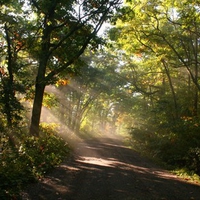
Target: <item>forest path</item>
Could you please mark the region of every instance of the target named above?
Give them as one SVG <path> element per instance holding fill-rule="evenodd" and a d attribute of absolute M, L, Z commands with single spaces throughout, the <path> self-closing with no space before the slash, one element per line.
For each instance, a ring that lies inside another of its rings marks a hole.
<path fill-rule="evenodd" d="M 30 185 L 23 194 L 23 200 L 104 200 L 193 200 L 191 199 L 200 200 L 200 185 L 191 184 L 158 167 L 148 160 L 142 157 L 136 152 L 123 145 L 122 140 L 108 137 L 84 140 L 78 144 L 73 159 L 68 160 L 58 167 L 50 174 L 47 176 L 39 183 Z"/>

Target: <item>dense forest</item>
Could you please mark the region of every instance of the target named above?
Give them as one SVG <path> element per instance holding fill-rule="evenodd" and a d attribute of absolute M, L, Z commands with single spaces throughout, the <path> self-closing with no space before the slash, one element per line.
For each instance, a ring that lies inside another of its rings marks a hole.
<path fill-rule="evenodd" d="M 148 156 L 160 160 L 168 165 L 186 169 L 195 174 L 200 174 L 200 104 L 199 100 L 200 82 L 199 74 L 200 58 L 200 3 L 196 1 L 160 0 L 128 0 L 124 2 L 117 0 L 67 0 L 1 0 L 0 5 L 0 109 L 0 181 L 0 197 L 5 198 L 14 197 L 21 188 L 24 183 L 36 180 L 54 166 L 60 163 L 69 152 L 69 141 L 73 136 L 82 137 L 100 135 L 105 132 L 116 134 L 128 133 L 133 148 L 142 153 L 148 152 Z"/>

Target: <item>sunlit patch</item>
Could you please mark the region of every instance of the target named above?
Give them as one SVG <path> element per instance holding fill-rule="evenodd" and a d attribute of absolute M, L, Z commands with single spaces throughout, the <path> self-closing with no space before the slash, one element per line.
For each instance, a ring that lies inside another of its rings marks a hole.
<path fill-rule="evenodd" d="M 97 167 L 97 165 L 93 165 L 94 167 L 91 167 L 91 165 L 86 166 L 86 165 L 82 165 L 80 167 L 81 170 L 88 170 L 89 171 L 89 173 L 93 173 L 94 171 L 103 171 Z M 96 167 L 95 167 L 96 166 Z"/>
<path fill-rule="evenodd" d="M 66 169 L 66 170 L 75 171 L 79 171 L 80 169 L 76 167 L 69 166 L 65 165 L 60 165 L 60 167 Z"/>
<path fill-rule="evenodd" d="M 52 188 L 50 189 L 58 192 L 58 196 L 60 192 L 61 195 L 63 193 L 70 192 L 70 189 L 66 186 L 61 183 L 62 184 L 58 184 L 57 182 L 50 182 L 52 181 L 46 183 L 46 185 L 47 185 Z"/>
<path fill-rule="evenodd" d="M 78 159 L 77 161 L 81 163 L 86 163 L 91 165 L 95 165 L 107 167 L 115 167 L 116 161 L 99 158 L 93 157 L 80 157 L 83 159 Z"/>
<path fill-rule="evenodd" d="M 84 163 L 91 165 L 104 166 L 104 167 L 117 168 L 123 170 L 129 171 L 133 171 L 139 173 L 145 174 L 146 173 L 151 173 L 148 170 L 148 168 L 142 167 L 137 166 L 123 162 L 121 162 L 113 158 L 106 159 L 94 157 L 86 157 L 84 156 L 77 160 L 77 162 Z"/>
<path fill-rule="evenodd" d="M 176 176 L 172 174 L 168 174 L 161 170 L 161 171 L 156 170 L 152 168 L 148 168 L 130 164 L 125 162 L 122 162 L 113 158 L 103 159 L 105 158 L 89 157 L 83 156 L 78 159 L 77 162 L 90 165 L 89 166 L 81 166 L 81 168 L 92 170 L 93 168 L 91 165 L 98 166 L 100 166 L 112 168 L 117 168 L 123 171 L 124 176 L 128 175 L 127 174 L 126 171 L 131 171 L 142 174 L 150 174 L 167 179 L 177 178 L 176 177 Z M 95 167 L 94 170 L 97 170 Z"/>
<path fill-rule="evenodd" d="M 153 174 L 154 174 L 159 177 L 166 179 L 177 179 L 177 176 L 168 172 L 164 171 L 160 170 L 162 171 L 159 171 L 155 169 L 153 170 Z"/>
<path fill-rule="evenodd" d="M 114 144 L 108 143 L 104 143 L 104 145 L 107 145 L 113 147 L 119 147 L 124 148 L 124 146 L 122 145 Z"/>
<path fill-rule="evenodd" d="M 52 177 L 49 177 L 45 178 L 43 182 L 44 186 L 44 187 L 48 187 L 52 189 L 50 190 L 56 191 L 56 193 L 60 194 L 68 192 L 70 192 L 70 190 L 68 186 L 64 184 L 63 183 L 61 179 L 59 178 Z"/>
<path fill-rule="evenodd" d="M 86 146 L 85 148 L 95 150 L 99 149 L 101 148 L 95 147 Z"/>

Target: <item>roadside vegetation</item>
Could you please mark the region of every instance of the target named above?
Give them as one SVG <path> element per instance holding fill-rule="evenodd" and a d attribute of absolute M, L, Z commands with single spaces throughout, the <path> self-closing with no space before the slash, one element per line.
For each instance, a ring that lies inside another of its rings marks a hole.
<path fill-rule="evenodd" d="M 120 11 L 114 22 L 114 27 L 109 31 L 112 47 L 118 50 L 118 55 L 123 62 L 119 70 L 127 82 L 126 88 L 133 100 L 131 105 L 132 121 L 127 128 L 132 137 L 135 147 L 139 151 L 144 151 L 154 158 L 159 159 L 169 165 L 174 169 L 178 168 L 187 171 L 191 174 L 196 174 L 200 175 L 200 129 L 199 116 L 200 112 L 199 93 L 200 89 L 199 74 L 199 35 L 200 31 L 199 26 L 200 22 L 199 3 L 194 3 L 187 1 L 163 1 L 145 0 L 141 1 L 137 0 L 131 1 L 127 0 L 124 7 Z"/>
<path fill-rule="evenodd" d="M 200 183 L 200 147 L 200 138 L 199 134 L 200 128 L 196 121 L 191 120 L 193 119 L 183 119 L 178 122 L 174 123 L 174 122 L 159 125 L 155 124 L 143 124 L 143 126 L 129 129 L 130 138 L 132 147 L 137 151 L 162 165 L 166 168 L 180 176 L 184 177 L 187 180 L 192 180 Z"/>
<path fill-rule="evenodd" d="M 0 194 L 0 199 L 20 199 L 20 191 L 29 183 L 37 181 L 43 178 L 44 175 L 49 172 L 53 168 L 58 165 L 69 155 L 70 149 L 68 144 L 57 135 L 55 131 L 52 127 L 52 125 L 42 125 L 40 132 L 41 136 L 39 137 L 28 136 L 25 134 L 20 133 L 20 141 L 18 137 L 18 141 L 14 144 L 10 143 L 9 137 L 5 134 L 1 138 L 0 145 L 1 149 L 0 156 Z M 8 130 L 6 131 L 14 132 L 19 134 L 19 130 Z"/>

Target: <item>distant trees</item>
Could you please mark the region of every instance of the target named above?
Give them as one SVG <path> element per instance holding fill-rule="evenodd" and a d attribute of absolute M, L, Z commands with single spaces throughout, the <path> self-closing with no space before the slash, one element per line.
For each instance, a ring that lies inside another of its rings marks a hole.
<path fill-rule="evenodd" d="M 55 109 L 55 112 L 61 122 L 62 125 L 74 133 L 78 133 L 82 129 L 88 129 L 88 131 L 94 131 L 99 129 L 103 130 L 109 124 L 114 124 L 118 117 L 119 108 L 124 100 L 123 89 L 123 85 L 127 83 L 123 80 L 122 80 L 116 70 L 118 66 L 118 61 L 114 55 L 108 51 L 104 52 L 95 52 L 93 53 L 85 51 L 87 52 L 81 57 L 84 62 L 78 74 L 74 75 L 66 80 L 62 80 L 58 81 L 56 89 L 53 89 L 53 93 L 57 96 L 58 102 L 57 109 Z M 51 89 L 48 90 L 51 92 Z"/>

